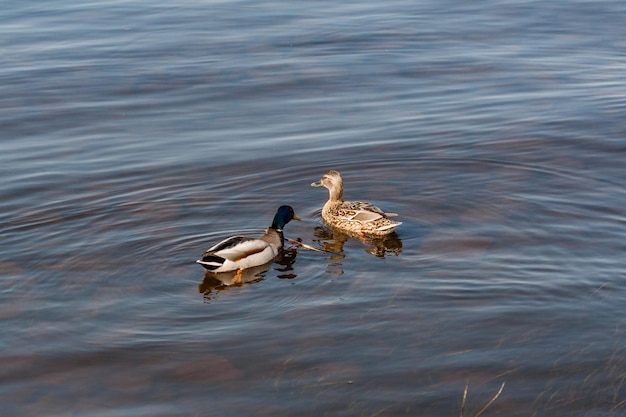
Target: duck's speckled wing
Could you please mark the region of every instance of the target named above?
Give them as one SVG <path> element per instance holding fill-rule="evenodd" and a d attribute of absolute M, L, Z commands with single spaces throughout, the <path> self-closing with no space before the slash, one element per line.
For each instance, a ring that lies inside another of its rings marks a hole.
<path fill-rule="evenodd" d="M 373 222 L 379 219 L 386 217 L 385 213 L 379 208 L 367 202 L 343 202 L 340 207 L 339 213 L 338 214 L 350 221 Z"/>

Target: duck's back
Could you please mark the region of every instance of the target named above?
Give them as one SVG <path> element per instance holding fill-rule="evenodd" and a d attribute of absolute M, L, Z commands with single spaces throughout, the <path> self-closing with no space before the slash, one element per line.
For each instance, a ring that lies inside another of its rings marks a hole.
<path fill-rule="evenodd" d="M 386 235 L 393 232 L 401 223 L 390 220 L 381 209 L 367 202 L 334 202 L 328 201 L 325 205 L 322 211 L 322 217 L 326 223 L 349 233 L 376 235 Z"/>

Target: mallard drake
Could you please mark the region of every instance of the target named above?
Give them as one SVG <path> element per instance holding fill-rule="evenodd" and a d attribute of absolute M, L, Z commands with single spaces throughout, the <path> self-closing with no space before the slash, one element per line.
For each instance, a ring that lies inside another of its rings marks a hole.
<path fill-rule="evenodd" d="M 293 219 L 301 220 L 294 212 L 292 207 L 284 205 L 278 208 L 271 225 L 262 236 L 255 238 L 240 235 L 227 238 L 213 246 L 204 253 L 203 257 L 196 262 L 212 273 L 218 273 L 232 271 L 241 271 L 245 269 L 265 264 L 272 261 L 280 252 L 283 248 L 284 242 L 283 227 Z"/>
<path fill-rule="evenodd" d="M 320 181 L 311 184 L 312 187 L 326 187 L 329 191 L 329 199 L 322 208 L 322 218 L 327 224 L 352 234 L 362 235 L 379 236 L 387 235 L 391 233 L 402 223 L 394 221 L 388 218 L 398 215 L 394 213 L 386 213 L 379 208 L 367 202 L 349 202 L 343 201 L 343 182 L 340 173 L 334 170 L 331 170 L 324 174 Z"/>

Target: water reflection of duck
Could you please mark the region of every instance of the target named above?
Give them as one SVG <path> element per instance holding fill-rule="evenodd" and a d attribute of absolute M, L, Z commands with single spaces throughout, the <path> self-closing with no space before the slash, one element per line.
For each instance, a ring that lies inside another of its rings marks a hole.
<path fill-rule="evenodd" d="M 296 248 L 292 247 L 283 250 L 280 255 L 276 258 L 274 262 L 280 266 L 274 269 L 281 273 L 277 277 L 281 279 L 291 279 L 296 278 L 297 275 L 290 271 L 293 271 L 293 265 L 295 262 L 297 254 Z"/>
<path fill-rule="evenodd" d="M 300 220 L 290 206 L 280 206 L 276 213 L 271 226 L 267 229 L 265 234 L 257 238 L 253 238 L 245 236 L 233 236 L 226 239 L 213 246 L 203 255 L 202 259 L 195 261 L 212 273 L 218 273 L 236 271 L 234 279 L 241 282 L 243 270 L 271 263 L 282 251 L 284 243 L 283 227 L 293 219 Z"/>
<path fill-rule="evenodd" d="M 257 282 L 263 280 L 265 274 L 271 267 L 272 261 L 268 262 L 268 263 L 243 270 L 215 273 L 208 271 L 206 272 L 202 283 L 198 285 L 198 291 L 206 296 L 212 292 L 212 290 L 222 290 L 232 286 L 240 286 L 245 283 Z"/>
<path fill-rule="evenodd" d="M 311 184 L 312 187 L 326 187 L 329 191 L 329 199 L 322 208 L 322 217 L 325 222 L 332 227 L 337 228 L 347 233 L 362 236 L 383 236 L 391 234 L 401 223 L 394 221 L 389 218 L 398 215 L 394 213 L 385 213 L 384 211 L 368 202 L 349 202 L 343 201 L 343 185 L 342 178 L 339 172 L 332 170 L 324 174 L 320 181 Z"/>
<path fill-rule="evenodd" d="M 361 237 L 357 239 L 367 247 L 366 252 L 377 257 L 383 257 L 389 254 L 399 255 L 402 251 L 402 242 L 396 233 L 394 232 L 385 236 L 369 237 Z M 319 226 L 315 228 L 314 235 L 322 240 L 320 243 L 325 250 L 337 254 L 342 254 L 344 245 L 353 236 L 336 229 L 331 229 Z"/>

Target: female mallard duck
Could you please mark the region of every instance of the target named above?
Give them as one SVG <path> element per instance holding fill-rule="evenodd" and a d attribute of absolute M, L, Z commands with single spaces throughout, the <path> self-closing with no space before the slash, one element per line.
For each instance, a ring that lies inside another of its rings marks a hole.
<path fill-rule="evenodd" d="M 339 172 L 332 170 L 326 173 L 319 182 L 315 182 L 310 185 L 313 187 L 326 187 L 329 191 L 329 199 L 322 208 L 322 218 L 329 225 L 350 233 L 361 235 L 383 236 L 391 233 L 402 223 L 393 221 L 389 217 L 398 215 L 394 213 L 386 213 L 379 208 L 367 202 L 346 202 L 342 200 L 343 192 L 343 187 L 342 178 Z"/>
<path fill-rule="evenodd" d="M 270 262 L 278 255 L 283 248 L 284 243 L 283 228 L 291 219 L 302 220 L 294 212 L 293 207 L 282 205 L 277 211 L 271 225 L 261 237 L 255 238 L 240 235 L 230 237 L 218 243 L 205 252 L 202 259 L 195 261 L 211 272 L 218 273 L 232 271 L 240 271 Z"/>

